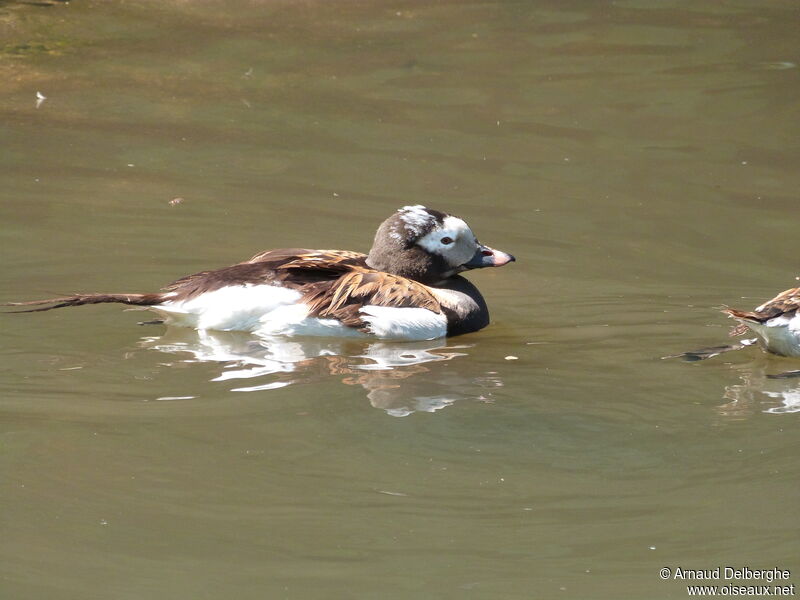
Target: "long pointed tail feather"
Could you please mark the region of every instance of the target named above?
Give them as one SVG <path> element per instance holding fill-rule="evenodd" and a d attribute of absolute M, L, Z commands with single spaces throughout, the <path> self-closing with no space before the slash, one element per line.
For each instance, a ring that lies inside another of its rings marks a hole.
<path fill-rule="evenodd" d="M 52 298 L 44 300 L 39 300 L 24 302 L 5 303 L 1 306 L 24 307 L 36 307 L 34 308 L 26 308 L 21 310 L 7 311 L 9 313 L 18 313 L 41 312 L 59 308 L 92 304 L 109 303 L 119 303 L 137 306 L 152 306 L 157 305 L 164 301 L 164 296 L 158 293 L 150 294 L 95 294 L 82 294 Z"/>
<path fill-rule="evenodd" d="M 683 352 L 679 354 L 670 355 L 662 357 L 664 359 L 681 358 L 688 362 L 692 362 L 709 359 L 727 352 L 739 350 L 757 343 L 757 338 L 741 340 L 733 344 L 716 346 L 703 348 L 691 351 Z"/>

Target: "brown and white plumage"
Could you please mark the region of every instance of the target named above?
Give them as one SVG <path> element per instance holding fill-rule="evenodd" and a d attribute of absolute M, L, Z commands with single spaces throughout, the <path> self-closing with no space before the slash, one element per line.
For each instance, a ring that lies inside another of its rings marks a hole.
<path fill-rule="evenodd" d="M 20 312 L 38 312 L 62 307 L 113 302 L 148 307 L 160 314 L 167 323 L 203 329 L 252 331 L 264 335 L 371 335 L 382 338 L 428 339 L 480 329 L 488 323 L 488 311 L 479 290 L 457 273 L 470 269 L 503 265 L 515 259 L 511 255 L 480 245 L 471 230 L 461 219 L 419 206 L 402 207 L 381 225 L 369 254 L 339 250 L 282 249 L 262 252 L 246 261 L 219 269 L 199 272 L 179 279 L 153 294 L 87 294 L 12 304 L 28 308 Z"/>
<path fill-rule="evenodd" d="M 759 342 L 764 349 L 775 354 L 786 356 L 800 356 L 800 288 L 792 288 L 780 293 L 776 297 L 749 311 L 727 308 L 722 311 L 737 320 L 740 324 L 733 332 L 737 334 L 750 330 L 757 336 Z"/>

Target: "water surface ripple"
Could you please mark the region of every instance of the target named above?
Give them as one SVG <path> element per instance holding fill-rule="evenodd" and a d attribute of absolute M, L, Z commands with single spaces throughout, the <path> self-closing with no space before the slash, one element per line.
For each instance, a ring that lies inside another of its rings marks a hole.
<path fill-rule="evenodd" d="M 238 262 L 271 247 L 368 249 L 378 224 L 399 206 L 420 203 L 465 217 L 482 242 L 514 253 L 516 264 L 470 275 L 490 303 L 492 326 L 475 334 L 426 344 L 264 338 L 137 326 L 143 314 L 106 305 L 2 318 L 0 389 L 0 597 L 17 599 L 510 598 L 686 598 L 683 582 L 659 579 L 659 568 L 776 567 L 800 573 L 797 502 L 800 379 L 776 376 L 800 366 L 750 348 L 692 364 L 660 357 L 727 342 L 729 325 L 718 306 L 753 307 L 797 283 L 798 121 L 797 5 L 788 1 L 727 0 L 714 3 L 585 0 L 524 2 L 202 1 L 0 2 L 0 192 L 1 302 L 67 293 L 152 291 L 182 275 Z"/>

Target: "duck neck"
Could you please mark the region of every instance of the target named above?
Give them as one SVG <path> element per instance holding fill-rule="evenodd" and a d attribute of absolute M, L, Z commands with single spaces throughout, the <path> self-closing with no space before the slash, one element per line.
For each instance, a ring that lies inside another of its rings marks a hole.
<path fill-rule="evenodd" d="M 448 335 L 456 335 L 480 330 L 489 324 L 489 311 L 484 299 L 476 287 L 468 280 L 460 276 L 455 276 L 447 279 L 435 287 L 430 287 L 431 291 L 441 304 L 448 320 Z"/>
<path fill-rule="evenodd" d="M 437 285 L 441 278 L 441 273 L 445 271 L 447 266 L 442 258 L 429 254 L 419 247 L 414 247 L 407 249 L 398 247 L 392 248 L 383 245 L 372 248 L 365 262 L 370 268 L 380 271 L 389 273 L 417 281 L 426 285 Z"/>

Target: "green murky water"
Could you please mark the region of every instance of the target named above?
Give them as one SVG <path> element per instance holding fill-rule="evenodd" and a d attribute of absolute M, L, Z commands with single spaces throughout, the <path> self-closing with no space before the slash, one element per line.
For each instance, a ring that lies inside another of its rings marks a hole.
<path fill-rule="evenodd" d="M 261 249 L 289 246 L 366 250 L 378 223 L 400 205 L 420 203 L 466 217 L 482 241 L 517 255 L 517 264 L 471 275 L 489 301 L 494 323 L 483 332 L 432 344 L 379 344 L 301 339 L 260 345 L 247 336 L 138 327 L 144 313 L 103 306 L 2 318 L 0 397 L 0 597 L 17 599 L 418 598 L 685 598 L 685 582 L 660 580 L 659 568 L 778 567 L 800 572 L 797 459 L 800 382 L 766 376 L 798 367 L 796 361 L 766 357 L 753 348 L 696 364 L 661 360 L 663 355 L 726 341 L 728 323 L 715 306 L 751 307 L 796 283 L 800 10 L 794 2 L 415 2 L 0 2 L 0 230 L 2 302 L 81 291 L 151 291 L 184 274 L 243 260 Z"/>

